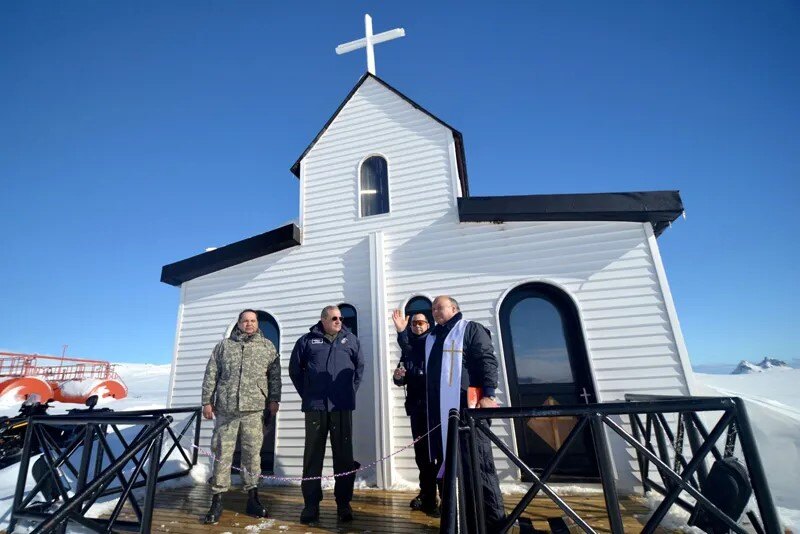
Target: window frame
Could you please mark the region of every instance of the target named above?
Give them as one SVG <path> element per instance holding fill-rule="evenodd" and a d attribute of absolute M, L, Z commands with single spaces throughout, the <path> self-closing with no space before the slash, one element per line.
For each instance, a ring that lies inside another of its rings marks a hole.
<path fill-rule="evenodd" d="M 375 152 L 369 154 L 361 159 L 357 167 L 356 180 L 357 178 L 357 215 L 358 219 L 373 219 L 378 217 L 387 216 L 392 213 L 391 192 L 390 177 L 392 172 L 390 161 L 383 153 Z M 374 157 L 381 157 L 386 163 L 386 197 L 387 211 L 370 215 L 362 215 L 362 170 L 364 165 L 369 159 Z"/>
<path fill-rule="evenodd" d="M 342 314 L 342 317 L 344 317 L 343 308 L 347 308 L 352 309 L 354 315 L 355 329 L 350 329 L 353 334 L 358 337 L 359 324 L 358 323 L 358 316 L 359 316 L 357 308 L 353 305 L 346 302 L 341 302 L 337 306 Z M 345 327 L 344 319 L 343 318 L 342 323 Z"/>

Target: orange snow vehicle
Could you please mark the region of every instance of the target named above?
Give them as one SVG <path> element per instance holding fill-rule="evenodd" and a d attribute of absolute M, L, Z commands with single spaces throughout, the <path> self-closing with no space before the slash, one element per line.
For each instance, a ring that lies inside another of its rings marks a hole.
<path fill-rule="evenodd" d="M 121 399 L 127 397 L 127 388 L 120 376 L 115 372 L 114 365 L 106 361 L 44 355 L 0 352 L 0 397 L 11 396 L 20 401 L 24 400 L 33 394 L 44 400 L 51 399 L 62 402 L 83 404 L 91 395 L 96 395 L 100 398 L 112 398 Z M 53 361 L 53 365 L 42 365 L 40 360 Z"/>

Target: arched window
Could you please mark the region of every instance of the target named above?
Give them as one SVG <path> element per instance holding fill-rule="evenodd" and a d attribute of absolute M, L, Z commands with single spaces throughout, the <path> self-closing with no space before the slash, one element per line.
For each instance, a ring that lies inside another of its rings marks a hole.
<path fill-rule="evenodd" d="M 389 212 L 388 167 L 386 159 L 380 156 L 371 156 L 362 163 L 360 171 L 360 188 L 359 192 L 360 202 L 360 212 L 362 217 L 386 213 Z"/>
<path fill-rule="evenodd" d="M 358 336 L 357 312 L 354 306 L 344 303 L 342 303 L 338 306 L 342 316 L 343 325 L 347 327 L 354 335 Z"/>
<path fill-rule="evenodd" d="M 257 313 L 257 317 L 260 329 L 265 337 L 271 341 L 277 350 L 280 350 L 280 332 L 279 327 L 275 319 L 269 314 L 259 310 Z"/>
<path fill-rule="evenodd" d="M 546 405 L 570 405 L 596 402 L 586 348 L 576 307 L 568 295 L 555 286 L 542 283 L 529 283 L 516 288 L 507 295 L 500 308 L 500 322 L 503 350 L 509 382 L 509 394 L 512 406 L 535 407 Z M 572 417 L 549 418 L 532 418 L 515 422 L 520 455 L 534 468 L 543 468 L 578 421 Z M 590 432 L 585 430 L 582 436 L 567 453 L 569 460 L 564 461 L 557 474 L 575 476 L 596 477 L 597 471 Z"/>
<path fill-rule="evenodd" d="M 404 311 L 406 316 L 411 317 L 415 314 L 421 313 L 425 315 L 431 327 L 432 327 L 434 323 L 432 313 L 432 305 L 431 300 L 423 296 L 416 296 L 409 300 L 405 307 Z"/>

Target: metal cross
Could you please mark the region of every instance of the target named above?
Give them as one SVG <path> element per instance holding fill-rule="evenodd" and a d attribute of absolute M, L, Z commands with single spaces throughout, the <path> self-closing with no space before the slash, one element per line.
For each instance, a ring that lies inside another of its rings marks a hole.
<path fill-rule="evenodd" d="M 584 402 L 587 404 L 589 404 L 589 400 L 587 399 L 592 396 L 591 394 L 587 392 L 586 387 L 582 388 L 583 393 L 580 395 L 579 396 L 584 398 Z"/>
<path fill-rule="evenodd" d="M 449 352 L 451 357 L 451 364 L 449 378 L 449 385 L 452 386 L 453 380 L 453 374 L 455 366 L 455 354 L 462 354 L 464 350 L 455 350 L 455 341 L 451 341 L 451 348 L 447 349 L 443 348 L 443 352 Z"/>
<path fill-rule="evenodd" d="M 376 75 L 374 52 L 374 45 L 405 36 L 405 32 L 403 28 L 398 28 L 377 34 L 373 36 L 372 29 L 372 19 L 369 14 L 365 14 L 365 31 L 366 37 L 346 43 L 337 46 L 335 50 L 338 56 L 362 48 L 366 48 L 367 54 L 367 69 L 370 74 Z"/>

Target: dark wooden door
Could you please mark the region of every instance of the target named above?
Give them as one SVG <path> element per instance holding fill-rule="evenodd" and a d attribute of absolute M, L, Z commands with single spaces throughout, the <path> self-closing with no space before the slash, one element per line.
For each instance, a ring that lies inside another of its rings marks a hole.
<path fill-rule="evenodd" d="M 512 405 L 523 407 L 582 404 L 596 402 L 586 350 L 578 315 L 573 302 L 562 290 L 547 284 L 536 283 L 521 286 L 510 293 L 501 305 L 500 320 L 504 355 L 509 377 L 509 392 Z M 554 455 L 578 421 L 572 417 L 519 419 L 514 422 L 520 457 L 536 471 L 542 470 Z M 598 476 L 590 429 L 586 426 L 555 474 L 562 478 L 590 479 Z"/>

